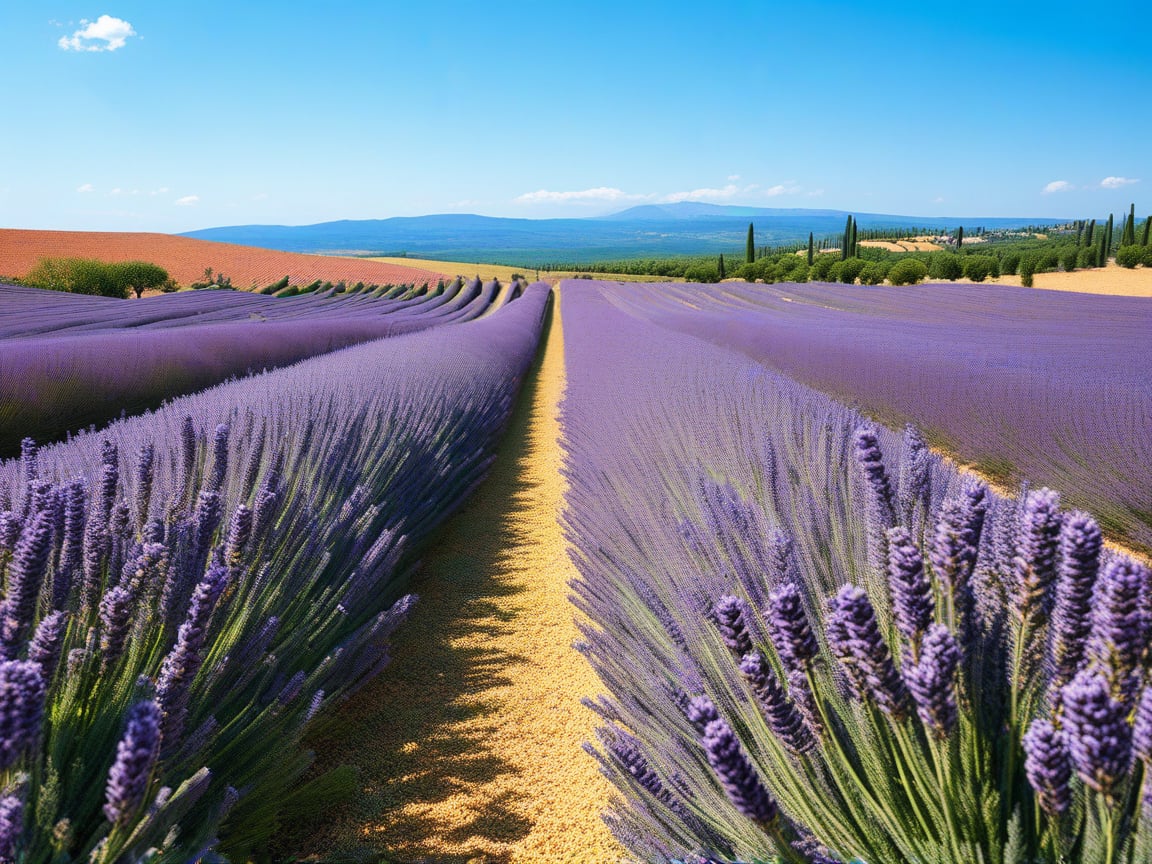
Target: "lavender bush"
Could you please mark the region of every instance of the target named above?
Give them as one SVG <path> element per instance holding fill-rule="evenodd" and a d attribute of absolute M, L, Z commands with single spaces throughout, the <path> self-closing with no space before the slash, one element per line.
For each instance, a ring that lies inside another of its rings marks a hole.
<path fill-rule="evenodd" d="M 351 789 L 347 769 L 304 782 L 312 758 L 300 741 L 316 714 L 346 697 L 388 661 L 387 640 L 416 598 L 404 594 L 405 580 L 426 537 L 481 479 L 536 345 L 549 290 L 540 284 L 490 318 L 351 348 L 174 401 L 161 410 L 43 450 L 26 441 L 21 458 L 0 464 L 0 823 L 0 859 L 26 862 L 191 861 L 216 850 L 234 860 L 247 860 L 274 835 L 282 815 L 314 805 L 317 799 Z"/>
<path fill-rule="evenodd" d="M 1135 864 L 1152 860 L 1152 803 L 1145 778 L 1152 755 L 1152 693 L 1147 680 L 1152 574 L 1136 561 L 1101 549 L 1098 526 L 1087 514 L 1064 512 L 1055 493 L 1040 488 L 1006 500 L 927 453 L 914 432 L 899 436 L 735 353 L 645 320 L 611 288 L 569 281 L 563 289 L 569 383 L 563 417 L 570 486 L 565 521 L 580 574 L 573 596 L 582 613 L 583 650 L 609 693 L 587 704 L 604 720 L 593 752 L 620 795 L 605 819 L 634 856 L 649 861 L 863 862 L 867 864 L 1078 862 Z"/>

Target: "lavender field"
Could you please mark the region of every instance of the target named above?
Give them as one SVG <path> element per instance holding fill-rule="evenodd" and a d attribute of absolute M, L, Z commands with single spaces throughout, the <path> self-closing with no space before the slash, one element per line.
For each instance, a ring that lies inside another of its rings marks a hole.
<path fill-rule="evenodd" d="M 612 298 L 639 317 L 738 351 L 897 428 L 910 421 L 923 430 L 930 443 L 972 465 L 1001 486 L 1014 490 L 1022 481 L 1061 489 L 1070 505 L 1091 509 L 1111 536 L 1147 552 L 1152 549 L 1152 390 L 1152 307 L 1142 298 L 1031 291 L 1004 286 L 933 284 L 901 288 L 811 284 L 755 285 L 728 283 L 717 286 L 615 286 Z"/>
<path fill-rule="evenodd" d="M 182 293 L 134 302 L 8 289 L 0 306 L 0 422 L 16 455 L 0 463 L 0 862 L 295 861 L 299 847 L 323 858 L 393 860 L 373 836 L 428 859 L 522 861 L 558 848 L 558 860 L 815 864 L 921 864 L 927 862 L 1138 864 L 1152 860 L 1152 570 L 1106 537 L 1137 551 L 1148 546 L 1148 311 L 1129 299 L 1015 292 L 1002 286 L 651 285 L 569 280 L 558 287 L 457 281 L 425 292 L 406 288 L 282 298 L 227 292 Z M 508 564 L 484 532 L 507 538 L 523 568 L 567 552 L 575 568 L 566 587 L 559 567 L 509 587 Z M 448 621 L 421 620 L 389 669 L 391 637 L 405 627 L 423 583 Z M 367 729 L 404 718 L 391 758 Z M 542 750 L 586 721 L 589 740 L 555 755 Z M 596 674 L 595 690 L 577 689 L 565 655 Z M 611 837 L 570 826 L 600 810 Z M 530 727 L 540 758 L 516 763 Z M 524 633 L 512 628 L 527 608 L 542 613 Z M 549 333 L 547 373 L 539 370 L 541 334 Z M 599 768 L 600 787 L 567 765 Z M 343 742 L 316 762 L 313 742 Z M 440 532 L 461 511 L 463 537 Z M 495 464 L 497 484 L 472 496 Z M 396 680 L 426 691 L 409 701 Z"/>

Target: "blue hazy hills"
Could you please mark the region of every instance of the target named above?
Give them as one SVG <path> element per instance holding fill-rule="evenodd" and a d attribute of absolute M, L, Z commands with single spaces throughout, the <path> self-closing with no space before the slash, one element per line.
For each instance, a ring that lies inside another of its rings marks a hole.
<path fill-rule="evenodd" d="M 587 263 L 620 259 L 728 253 L 742 256 L 749 222 L 753 222 L 758 247 L 804 242 L 812 231 L 817 239 L 842 232 L 848 213 L 840 210 L 763 208 L 682 202 L 638 206 L 605 216 L 589 218 L 528 219 L 449 214 L 367 220 L 342 220 L 301 226 L 249 225 L 210 228 L 185 233 L 181 236 L 295 252 L 396 255 L 424 258 L 530 266 L 551 263 Z M 1064 221 L 1038 218 L 926 217 L 856 213 L 857 228 L 915 228 L 950 229 L 963 225 L 970 234 L 977 228 L 1004 229 Z"/>

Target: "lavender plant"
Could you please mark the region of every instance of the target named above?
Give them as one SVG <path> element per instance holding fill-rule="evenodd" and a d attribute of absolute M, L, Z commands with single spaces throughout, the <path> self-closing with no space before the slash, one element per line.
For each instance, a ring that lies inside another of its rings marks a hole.
<path fill-rule="evenodd" d="M 1056 494 L 1043 488 L 1009 501 L 905 439 L 902 459 L 899 436 L 733 352 L 656 325 L 601 285 L 569 282 L 563 288 L 569 383 L 563 416 L 570 485 L 565 521 L 579 572 L 573 599 L 587 620 L 581 645 L 609 694 L 587 704 L 605 720 L 602 745 L 625 728 L 644 764 L 643 783 L 611 745 L 595 748 L 602 768 L 621 794 L 605 819 L 636 857 L 655 862 L 696 860 L 921 864 L 927 862 L 1130 864 L 1152 860 L 1152 809 L 1145 776 L 1152 751 L 1152 691 L 1147 680 L 1152 574 L 1136 561 L 1101 549 L 1099 528 L 1089 515 L 1061 512 Z M 723 509 L 701 487 L 730 489 Z M 783 531 L 792 543 L 769 543 Z"/>
<path fill-rule="evenodd" d="M 349 769 L 309 779 L 310 755 L 301 743 L 311 721 L 353 692 L 388 661 L 387 640 L 415 600 L 403 587 L 426 537 L 481 479 L 535 348 L 549 290 L 541 284 L 486 319 L 355 347 L 174 401 L 160 410 L 42 450 L 27 441 L 21 459 L 0 463 L 0 487 L 6 489 L 0 532 L 0 859 L 27 862 L 191 861 L 213 853 L 248 861 L 275 833 L 283 813 L 351 788 Z"/>

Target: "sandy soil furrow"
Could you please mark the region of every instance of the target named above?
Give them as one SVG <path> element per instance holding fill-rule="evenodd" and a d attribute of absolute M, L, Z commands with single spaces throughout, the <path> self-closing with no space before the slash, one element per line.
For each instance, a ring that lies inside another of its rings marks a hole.
<path fill-rule="evenodd" d="M 392 665 L 345 707 L 338 722 L 317 745 L 324 768 L 349 763 L 360 766 L 362 791 L 344 812 L 294 829 L 296 851 L 323 859 L 374 852 L 387 861 L 504 864 L 531 862 L 610 864 L 623 856 L 598 817 L 609 797 L 609 786 L 580 745 L 591 738 L 594 717 L 578 701 L 599 690 L 593 671 L 570 646 L 578 637 L 566 584 L 574 575 L 557 519 L 564 492 L 557 407 L 564 388 L 563 341 L 556 302 L 541 358 L 530 375 L 490 477 L 446 528 L 411 588 L 422 596 L 412 617 L 395 637 Z"/>

